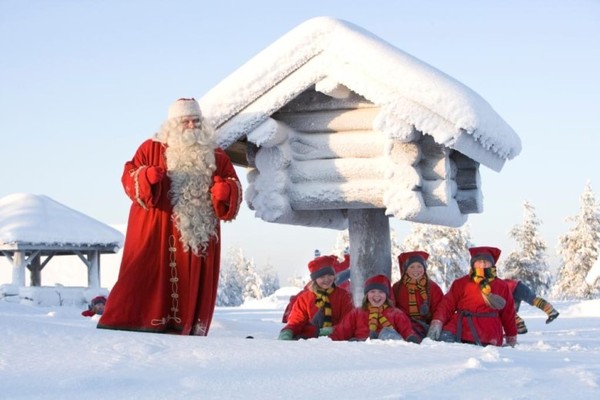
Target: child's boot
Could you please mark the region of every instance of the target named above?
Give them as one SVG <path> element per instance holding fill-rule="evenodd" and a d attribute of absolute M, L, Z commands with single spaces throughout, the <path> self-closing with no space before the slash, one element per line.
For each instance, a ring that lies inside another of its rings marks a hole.
<path fill-rule="evenodd" d="M 523 319 L 517 314 L 514 315 L 516 315 L 515 322 L 516 320 L 517 332 L 519 334 L 524 334 L 528 332 L 526 325 Z"/>
<path fill-rule="evenodd" d="M 559 313 L 552 305 L 542 298 L 538 297 L 536 297 L 533 302 L 533 305 L 538 308 L 545 312 L 548 316 L 546 323 L 547 324 L 551 322 L 559 316 Z"/>

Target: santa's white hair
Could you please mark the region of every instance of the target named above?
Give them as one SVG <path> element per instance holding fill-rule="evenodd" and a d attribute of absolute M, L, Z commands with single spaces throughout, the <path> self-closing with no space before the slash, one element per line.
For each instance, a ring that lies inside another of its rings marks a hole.
<path fill-rule="evenodd" d="M 211 236 L 216 236 L 217 218 L 213 210 L 210 189 L 212 185 L 212 175 L 216 167 L 214 152 L 216 146 L 212 129 L 202 117 L 198 128 L 190 129 L 185 129 L 179 118 L 174 118 L 166 121 L 154 139 L 166 144 L 165 154 L 167 169 L 167 174 L 171 180 L 171 187 L 169 193 L 173 207 L 173 220 L 181 235 L 180 240 L 185 251 L 192 250 L 196 255 L 204 252 Z"/>

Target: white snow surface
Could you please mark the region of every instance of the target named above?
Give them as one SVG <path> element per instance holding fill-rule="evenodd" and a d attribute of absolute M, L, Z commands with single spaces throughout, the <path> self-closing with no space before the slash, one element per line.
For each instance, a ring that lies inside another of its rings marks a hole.
<path fill-rule="evenodd" d="M 288 297 L 299 289 L 282 287 L 274 296 L 255 303 L 233 308 L 217 308 L 209 337 L 200 337 L 154 334 L 96 329 L 97 317 L 87 318 L 80 315 L 82 307 L 66 306 L 41 307 L 22 304 L 0 299 L 0 397 L 8 399 L 118 399 L 133 398 L 156 399 L 296 399 L 336 397 L 342 399 L 598 399 L 600 394 L 600 300 L 577 302 L 553 302 L 562 314 L 554 323 L 546 325 L 543 312 L 524 304 L 521 313 L 528 325 L 529 333 L 520 336 L 517 348 L 480 347 L 464 344 L 446 344 L 426 340 L 420 345 L 394 341 L 334 342 L 326 338 L 291 342 L 275 340 L 282 325 L 281 316 Z"/>

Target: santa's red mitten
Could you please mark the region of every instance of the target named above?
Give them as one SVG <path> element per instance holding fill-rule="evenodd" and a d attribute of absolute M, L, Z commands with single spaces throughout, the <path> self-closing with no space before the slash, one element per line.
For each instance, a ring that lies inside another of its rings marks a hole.
<path fill-rule="evenodd" d="M 228 183 L 218 176 L 215 176 L 213 180 L 215 182 L 211 188 L 211 193 L 215 200 L 220 201 L 224 201 L 228 200 L 231 192 L 231 190 Z"/>
<path fill-rule="evenodd" d="M 151 166 L 146 168 L 146 176 L 150 184 L 155 184 L 159 182 L 163 179 L 165 172 L 163 168 L 159 166 Z"/>
<path fill-rule="evenodd" d="M 91 310 L 86 310 L 82 312 L 81 315 L 87 317 L 91 317 L 95 315 L 95 312 Z"/>

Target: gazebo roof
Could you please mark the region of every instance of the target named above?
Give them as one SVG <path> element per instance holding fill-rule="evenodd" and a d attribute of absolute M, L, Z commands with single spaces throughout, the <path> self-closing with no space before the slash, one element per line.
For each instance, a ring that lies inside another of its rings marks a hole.
<path fill-rule="evenodd" d="M 52 251 L 56 254 L 88 250 L 99 250 L 104 253 L 115 253 L 122 246 L 124 239 L 123 234 L 117 230 L 105 224 L 55 201 L 47 196 L 23 193 L 17 193 L 0 198 L 0 251 L 7 252 L 30 250 L 45 250 Z"/>

